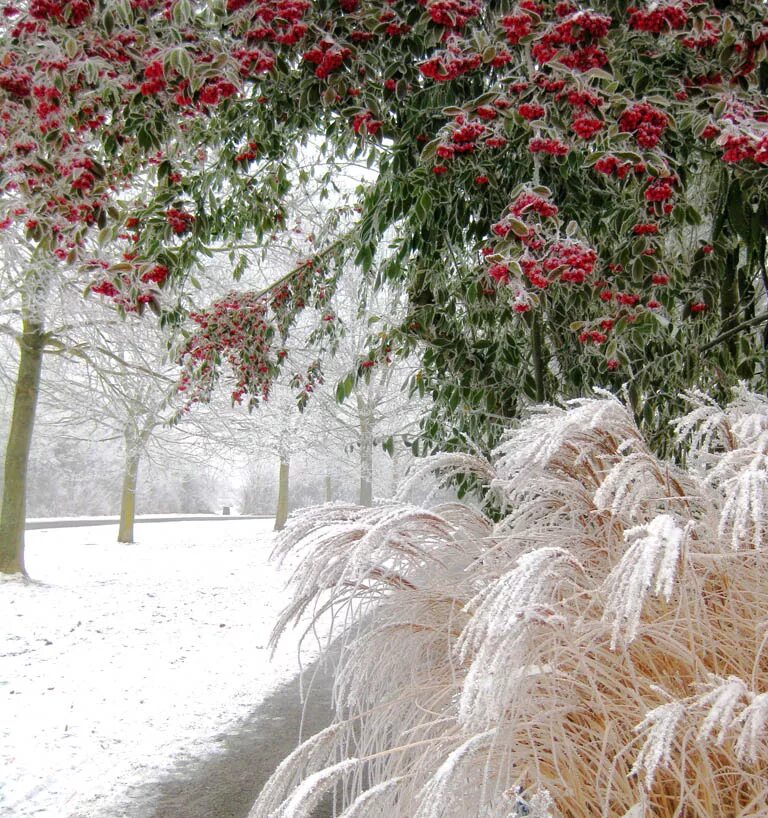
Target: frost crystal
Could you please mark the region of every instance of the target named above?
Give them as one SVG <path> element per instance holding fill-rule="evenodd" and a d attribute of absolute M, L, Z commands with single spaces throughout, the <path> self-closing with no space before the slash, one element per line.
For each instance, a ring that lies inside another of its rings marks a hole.
<path fill-rule="evenodd" d="M 355 769 L 359 763 L 357 759 L 351 758 L 308 776 L 294 791 L 288 800 L 273 814 L 274 818 L 308 818 L 328 788 L 334 784 L 345 774 Z"/>
<path fill-rule="evenodd" d="M 460 717 L 463 722 L 489 723 L 499 718 L 505 709 L 512 689 L 520 683 L 515 672 L 530 663 L 526 650 L 531 630 L 539 625 L 556 624 L 557 617 L 551 605 L 556 601 L 558 588 L 569 574 L 582 572 L 583 568 L 568 551 L 555 547 L 545 547 L 520 556 L 514 569 L 501 577 L 473 600 L 468 607 L 475 614 L 458 643 L 461 660 L 474 655 L 460 698 Z"/>
<path fill-rule="evenodd" d="M 737 754 L 739 758 L 755 765 L 760 757 L 766 758 L 768 754 L 768 691 L 752 697 L 751 701 L 744 709 L 737 719 L 741 729 L 736 745 Z"/>
<path fill-rule="evenodd" d="M 699 731 L 698 738 L 702 741 L 709 739 L 713 732 L 719 728 L 716 741 L 719 746 L 725 741 L 726 735 L 735 721 L 735 715 L 741 701 L 749 695 L 748 690 L 743 680 L 735 676 L 730 676 L 724 680 L 713 679 L 710 690 L 700 695 L 695 701 L 695 705 L 701 709 L 708 709 Z"/>
<path fill-rule="evenodd" d="M 467 762 L 471 762 L 476 751 L 489 743 L 495 735 L 496 730 L 490 730 L 472 736 L 451 752 L 425 787 L 422 805 L 415 815 L 415 818 L 440 818 L 448 802 L 456 800 L 457 792 L 454 781 L 460 776 L 466 779 L 466 771 L 462 768 Z"/>
<path fill-rule="evenodd" d="M 641 613 L 649 592 L 662 595 L 669 603 L 672 595 L 681 546 L 686 533 L 670 515 L 659 515 L 648 524 L 628 529 L 625 533 L 625 540 L 631 544 L 619 563 L 606 578 L 605 585 L 608 593 L 604 616 L 614 620 L 612 635 L 611 648 L 615 649 L 620 640 L 629 643 L 637 636 Z"/>
<path fill-rule="evenodd" d="M 382 796 L 397 787 L 403 779 L 399 776 L 392 779 L 385 780 L 380 782 L 373 787 L 362 792 L 343 812 L 339 814 L 338 818 L 362 818 L 369 814 L 367 810 L 373 810 L 375 815 L 380 814 L 377 805 Z"/>
<path fill-rule="evenodd" d="M 539 789 L 528 799 L 524 798 L 518 794 L 515 799 L 509 818 L 557 818 L 555 811 L 555 805 L 550 793 L 545 789 Z"/>
<path fill-rule="evenodd" d="M 759 455 L 753 459 L 745 469 L 724 483 L 726 494 L 717 535 L 727 539 L 734 550 L 750 546 L 759 551 L 768 539 L 768 460 L 765 455 Z"/>
<path fill-rule="evenodd" d="M 638 733 L 646 732 L 645 741 L 630 772 L 630 775 L 639 775 L 645 770 L 645 784 L 647 791 L 651 790 L 656 770 L 660 766 L 667 766 L 670 762 L 673 744 L 678 725 L 687 711 L 684 702 L 671 702 L 659 706 L 648 712 L 643 720 L 635 729 Z"/>

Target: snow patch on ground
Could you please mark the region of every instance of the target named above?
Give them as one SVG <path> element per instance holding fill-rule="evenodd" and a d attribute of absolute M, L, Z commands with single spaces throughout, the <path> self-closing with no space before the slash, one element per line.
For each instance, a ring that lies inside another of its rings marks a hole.
<path fill-rule="evenodd" d="M 267 564 L 272 542 L 271 520 L 244 520 L 225 524 L 186 522 L 136 525 L 136 545 L 117 545 L 113 526 L 28 531 L 27 567 L 34 583 L 11 577 L 0 583 L 0 816 L 23 818 L 117 818 L 129 787 L 158 778 L 182 757 L 217 752 L 216 736 L 254 709 L 266 695 L 298 672 L 297 632 L 284 638 L 270 661 L 266 640 L 286 598 L 284 587 L 289 571 Z"/>

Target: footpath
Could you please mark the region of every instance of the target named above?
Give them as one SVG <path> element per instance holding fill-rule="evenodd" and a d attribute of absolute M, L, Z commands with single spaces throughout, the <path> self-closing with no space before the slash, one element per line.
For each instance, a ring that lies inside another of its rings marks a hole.
<path fill-rule="evenodd" d="M 279 763 L 304 739 L 326 727 L 332 721 L 331 694 L 335 656 L 332 649 L 331 659 L 311 665 L 299 676 L 272 694 L 246 719 L 234 730 L 220 737 L 222 750 L 211 757 L 181 762 L 173 772 L 164 778 L 136 789 L 131 795 L 131 806 L 119 818 L 246 818 L 261 788 Z M 330 802 L 324 802 L 313 814 L 313 818 L 331 818 L 332 811 Z M 301 690 L 307 703 L 301 704 Z"/>

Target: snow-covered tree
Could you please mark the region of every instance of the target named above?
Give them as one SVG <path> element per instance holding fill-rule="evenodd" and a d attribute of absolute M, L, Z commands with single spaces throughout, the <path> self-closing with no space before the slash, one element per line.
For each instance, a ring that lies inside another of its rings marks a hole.
<path fill-rule="evenodd" d="M 176 368 L 163 352 L 167 342 L 165 335 L 157 325 L 133 320 L 124 322 L 115 314 L 110 324 L 84 326 L 79 354 L 81 366 L 69 369 L 71 377 L 67 380 L 65 372 L 59 372 L 57 389 L 67 400 L 59 411 L 64 421 L 74 424 L 87 422 L 102 439 L 118 438 L 123 450 L 122 484 L 120 500 L 119 542 L 133 543 L 139 465 L 153 435 L 171 417 L 176 396 Z"/>
<path fill-rule="evenodd" d="M 362 293 L 364 282 L 356 271 L 350 267 L 343 275 L 333 301 L 334 312 L 344 328 L 334 348 L 333 359 L 325 365 L 327 379 L 336 383 L 335 390 L 321 390 L 316 400 L 319 412 L 316 416 L 327 438 L 355 458 L 359 477 L 359 503 L 370 506 L 374 496 L 374 450 L 379 446 L 393 457 L 393 465 L 402 457 L 406 441 L 416 436 L 421 418 L 427 410 L 427 402 L 408 388 L 417 368 L 417 357 L 395 358 L 387 340 L 389 329 L 401 321 L 405 308 L 397 293 L 384 289 L 366 298 Z"/>

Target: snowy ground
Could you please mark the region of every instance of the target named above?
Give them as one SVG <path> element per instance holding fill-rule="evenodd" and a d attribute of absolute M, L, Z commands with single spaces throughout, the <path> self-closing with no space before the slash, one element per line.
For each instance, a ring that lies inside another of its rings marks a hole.
<path fill-rule="evenodd" d="M 118 818 L 129 787 L 158 777 L 182 757 L 216 752 L 216 735 L 252 710 L 271 690 L 298 672 L 296 634 L 284 639 L 271 662 L 266 640 L 285 600 L 286 570 L 278 571 L 266 561 L 271 547 L 271 520 L 137 524 L 136 545 L 121 546 L 113 542 L 117 532 L 110 526 L 28 531 L 28 572 L 37 582 L 28 585 L 12 578 L 0 584 L 0 816 L 18 818 Z"/>

